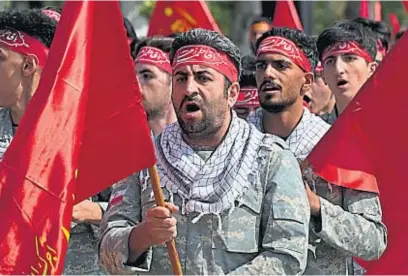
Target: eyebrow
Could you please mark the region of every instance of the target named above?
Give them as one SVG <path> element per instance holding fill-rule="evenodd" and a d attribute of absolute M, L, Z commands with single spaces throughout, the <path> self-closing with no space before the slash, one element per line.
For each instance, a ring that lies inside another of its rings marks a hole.
<path fill-rule="evenodd" d="M 182 76 L 187 76 L 188 74 L 186 72 L 178 71 L 173 75 L 177 76 L 179 75 Z"/>
<path fill-rule="evenodd" d="M 139 74 L 148 73 L 152 73 L 152 71 L 148 69 L 143 69 L 143 70 L 136 72 Z"/>
<path fill-rule="evenodd" d="M 256 61 L 256 64 L 271 63 L 282 63 L 290 65 L 294 63 L 293 62 L 289 60 L 283 59 L 276 59 L 274 60 L 260 60 Z"/>

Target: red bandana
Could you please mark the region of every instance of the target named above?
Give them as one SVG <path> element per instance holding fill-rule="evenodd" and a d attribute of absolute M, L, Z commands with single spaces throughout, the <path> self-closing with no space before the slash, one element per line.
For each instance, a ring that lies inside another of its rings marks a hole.
<path fill-rule="evenodd" d="M 298 47 L 290 40 L 283 37 L 277 36 L 271 36 L 263 40 L 259 46 L 257 52 L 257 57 L 262 54 L 270 53 L 274 53 L 281 54 L 287 57 L 304 71 L 307 72 L 312 72 L 312 67 L 309 60 L 302 50 Z"/>
<path fill-rule="evenodd" d="M 58 12 L 51 10 L 42 10 L 42 13 L 53 19 L 57 21 L 59 21 L 61 16 Z"/>
<path fill-rule="evenodd" d="M 48 48 L 36 39 L 22 32 L 9 28 L 0 30 L 0 45 L 6 47 L 12 51 L 24 55 L 31 55 L 37 57 L 40 67 L 44 68 L 47 58 L 48 52 Z"/>
<path fill-rule="evenodd" d="M 234 106 L 237 107 L 247 107 L 253 110 L 259 107 L 260 105 L 258 98 L 258 92 L 256 88 L 241 88 L 240 92 L 239 93 L 237 101 Z"/>
<path fill-rule="evenodd" d="M 323 67 L 320 61 L 319 61 L 317 66 L 315 70 L 316 73 L 319 74 L 323 71 Z"/>
<path fill-rule="evenodd" d="M 343 54 L 353 54 L 361 57 L 367 61 L 369 62 L 373 62 L 373 60 L 370 54 L 364 49 L 359 46 L 356 42 L 350 41 L 348 42 L 338 42 L 334 44 L 334 45 L 327 48 L 324 52 L 322 56 L 322 61 L 325 62 L 325 61 L 328 57 Z"/>
<path fill-rule="evenodd" d="M 173 71 L 182 66 L 191 65 L 202 65 L 207 66 L 219 72 L 229 79 L 232 82 L 238 82 L 238 72 L 235 66 L 230 59 L 226 53 L 217 50 L 211 47 L 203 45 L 192 45 L 190 46 L 185 46 L 179 49 L 176 53 L 173 60 Z"/>
<path fill-rule="evenodd" d="M 172 74 L 172 69 L 170 64 L 169 57 L 168 53 L 165 52 L 157 48 L 148 46 L 145 46 L 140 49 L 138 54 L 135 60 L 135 63 L 148 64 L 156 66 L 170 74 Z"/>

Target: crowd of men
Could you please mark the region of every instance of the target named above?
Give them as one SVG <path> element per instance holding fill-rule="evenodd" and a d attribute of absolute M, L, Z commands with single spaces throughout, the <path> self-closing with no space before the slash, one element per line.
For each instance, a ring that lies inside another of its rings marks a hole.
<path fill-rule="evenodd" d="M 66 258 L 64 274 L 139 274 L 167 275 L 172 273 L 165 243 L 175 238 L 183 274 L 364 274 L 364 269 L 353 259 L 378 260 L 387 247 L 387 230 L 382 221 L 381 205 L 377 194 L 350 189 L 331 184 L 309 172 L 302 172 L 299 166 L 349 104 L 392 46 L 391 33 L 386 23 L 361 18 L 337 22 L 315 37 L 296 29 L 273 27 L 267 18 L 259 18 L 250 26 L 249 39 L 253 54 L 242 57 L 239 49 L 230 39 L 214 31 L 195 29 L 167 37 L 156 36 L 139 39 L 129 21 L 124 22 L 139 84 L 158 159 L 158 171 L 167 207 L 156 207 L 148 171 L 139 171 L 95 196 L 74 206 L 69 247 Z M 0 157 L 9 146 L 29 102 L 37 88 L 62 10 L 48 7 L 43 9 L 0 11 Z M 31 50 L 18 46 L 22 39 L 29 45 Z"/>

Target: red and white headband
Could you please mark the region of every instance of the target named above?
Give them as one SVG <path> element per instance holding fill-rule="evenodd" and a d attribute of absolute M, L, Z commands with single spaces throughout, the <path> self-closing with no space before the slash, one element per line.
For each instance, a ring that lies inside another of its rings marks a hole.
<path fill-rule="evenodd" d="M 307 72 L 312 72 L 312 67 L 309 60 L 303 51 L 292 41 L 283 37 L 277 36 L 271 36 L 264 39 L 259 46 L 257 52 L 257 57 L 262 54 L 268 54 L 275 53 L 283 55 L 287 57 L 304 71 Z"/>
<path fill-rule="evenodd" d="M 257 88 L 242 88 L 239 92 L 237 101 L 234 106 L 237 107 L 247 107 L 253 109 L 255 109 L 260 106 L 259 100 L 258 97 L 258 93 Z"/>
<path fill-rule="evenodd" d="M 174 71 L 182 66 L 191 65 L 202 65 L 207 66 L 219 72 L 225 76 L 229 81 L 234 82 L 238 82 L 238 72 L 235 66 L 227 54 L 223 52 L 209 46 L 203 45 L 189 45 L 181 48 L 177 51 L 174 57 L 172 66 Z"/>
<path fill-rule="evenodd" d="M 42 10 L 41 12 L 51 18 L 59 22 L 61 15 L 61 14 L 55 11 L 51 10 Z"/>
<path fill-rule="evenodd" d="M 17 53 L 24 55 L 28 55 L 35 56 L 38 60 L 40 68 L 44 68 L 47 59 L 48 51 L 49 50 L 46 46 L 36 39 L 23 32 L 19 31 L 9 28 L 4 29 L 0 30 L 0 46 L 3 46 Z"/>
<path fill-rule="evenodd" d="M 148 46 L 145 46 L 140 49 L 137 56 L 135 60 L 135 63 L 147 64 L 156 66 L 170 74 L 172 74 L 172 68 L 169 59 L 169 54 L 157 48 Z"/>
<path fill-rule="evenodd" d="M 344 54 L 353 54 L 361 57 L 367 61 L 369 62 L 373 62 L 373 60 L 371 56 L 368 51 L 359 46 L 357 42 L 351 41 L 348 41 L 344 42 L 338 42 L 331 46 L 327 48 L 324 52 L 322 56 L 322 62 L 324 63 L 326 59 L 330 57 L 330 56 L 334 56 Z"/>

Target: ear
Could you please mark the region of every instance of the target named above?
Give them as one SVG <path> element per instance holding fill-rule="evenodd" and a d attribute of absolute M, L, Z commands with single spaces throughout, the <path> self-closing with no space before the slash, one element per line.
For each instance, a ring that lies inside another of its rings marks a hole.
<path fill-rule="evenodd" d="M 305 82 L 302 86 L 301 91 L 301 95 L 302 97 L 305 93 L 305 92 L 310 90 L 314 81 L 314 74 L 311 72 L 306 72 L 308 73 L 304 73 Z"/>
<path fill-rule="evenodd" d="M 233 107 L 237 100 L 239 94 L 240 88 L 240 86 L 238 82 L 235 82 L 231 84 L 227 91 L 228 95 L 228 102 L 230 107 Z"/>
<path fill-rule="evenodd" d="M 369 77 L 373 74 L 378 66 L 377 62 L 372 62 L 368 64 L 369 68 Z"/>
<path fill-rule="evenodd" d="M 25 56 L 23 63 L 22 71 L 24 76 L 29 76 L 33 74 L 37 70 L 39 66 L 39 62 L 37 57 L 34 55 L 27 55 L 29 56 Z"/>

